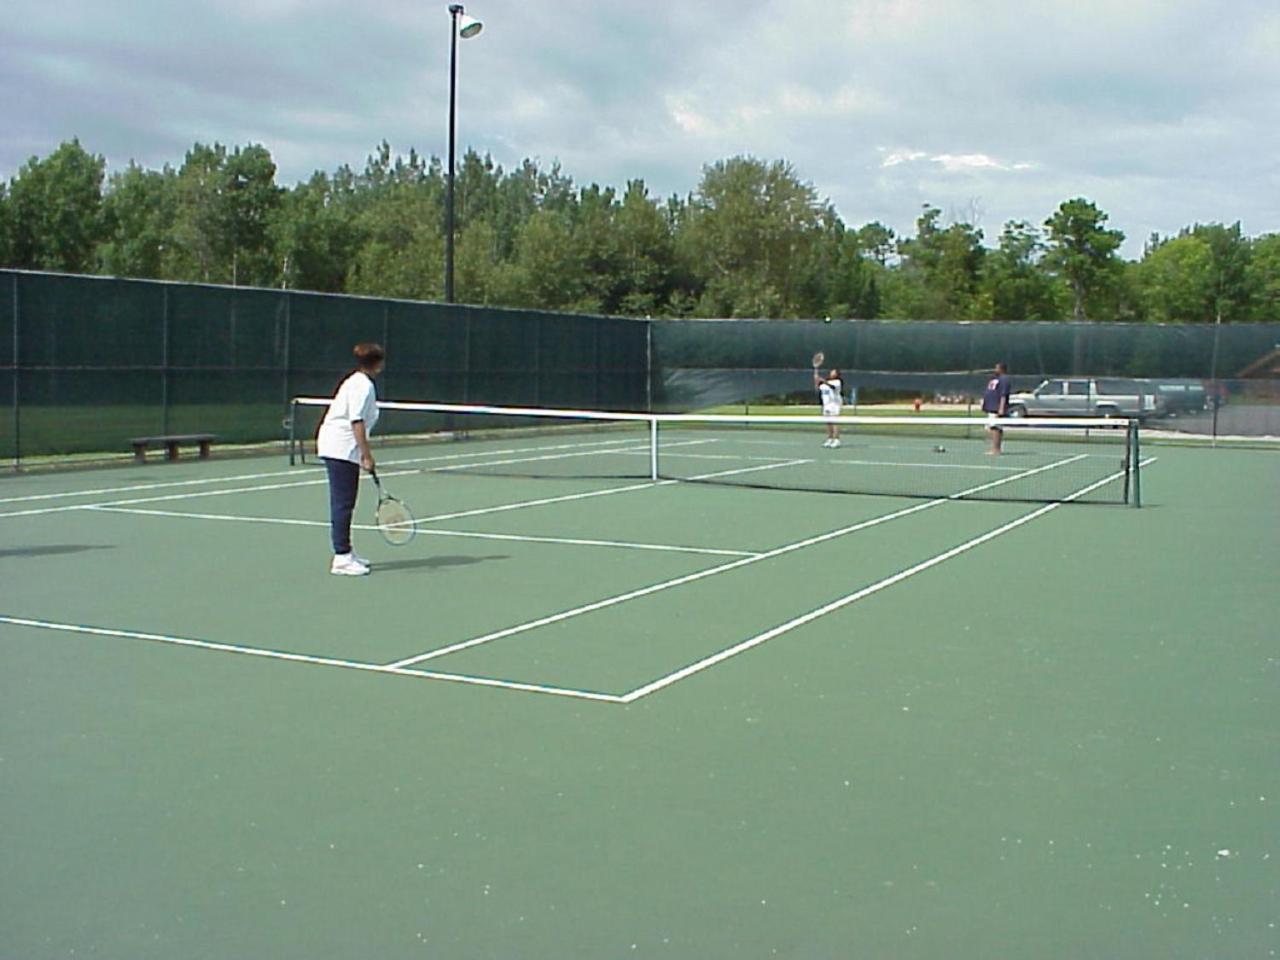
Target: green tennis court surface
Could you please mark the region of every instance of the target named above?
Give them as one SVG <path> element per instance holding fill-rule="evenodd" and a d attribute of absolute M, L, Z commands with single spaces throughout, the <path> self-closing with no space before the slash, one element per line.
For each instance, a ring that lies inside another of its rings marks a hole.
<path fill-rule="evenodd" d="M 496 453 L 558 442 L 540 436 L 383 448 L 378 472 L 421 519 L 420 535 L 400 550 L 359 528 L 355 544 L 376 566 L 368 579 L 329 577 L 324 472 L 265 458 L 8 478 L 0 482 L 0 956 L 9 957 L 1206 957 L 1271 956 L 1280 944 L 1276 652 L 1280 473 L 1273 453 L 1147 446 L 1141 511 L 1114 504 L 960 501 L 931 486 L 912 499 L 643 479 L 644 439 L 603 435 L 610 467 L 536 476 L 442 468 L 455 455 L 474 465 L 564 452 Z M 1058 461 L 1027 447 L 994 464 L 968 455 L 959 438 L 944 442 L 959 485 L 975 471 L 1039 469 Z M 763 473 L 809 478 L 822 469 L 819 432 L 807 453 L 751 448 Z M 880 464 L 888 443 L 856 434 L 834 456 Z M 727 470 L 696 443 L 685 480 Z M 375 497 L 366 484 L 356 516 L 368 525 Z"/>

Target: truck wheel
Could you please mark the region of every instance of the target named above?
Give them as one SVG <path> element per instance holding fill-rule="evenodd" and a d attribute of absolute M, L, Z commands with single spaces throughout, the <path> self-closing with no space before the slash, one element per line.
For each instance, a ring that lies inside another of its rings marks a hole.
<path fill-rule="evenodd" d="M 1010 406 L 1007 413 L 1010 418 L 1022 418 L 1026 416 L 1027 412 L 1025 407 L 1020 405 Z"/>

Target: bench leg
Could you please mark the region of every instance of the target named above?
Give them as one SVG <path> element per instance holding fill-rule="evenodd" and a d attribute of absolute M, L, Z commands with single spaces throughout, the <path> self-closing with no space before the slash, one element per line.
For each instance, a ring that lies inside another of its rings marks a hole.
<path fill-rule="evenodd" d="M 170 461 L 175 461 L 179 459 L 179 446 L 177 442 L 170 442 L 166 444 L 166 459 Z"/>
<path fill-rule="evenodd" d="M 142 464 L 146 462 L 146 449 L 145 445 L 135 444 L 133 448 L 134 450 L 134 462 L 137 464 Z"/>
<path fill-rule="evenodd" d="M 200 459 L 209 459 L 211 442 L 207 440 L 203 440 L 199 442 L 199 455 Z"/>

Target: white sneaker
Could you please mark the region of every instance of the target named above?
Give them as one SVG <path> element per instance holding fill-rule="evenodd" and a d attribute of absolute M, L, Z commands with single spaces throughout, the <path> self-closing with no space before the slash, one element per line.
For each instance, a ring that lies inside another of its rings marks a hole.
<path fill-rule="evenodd" d="M 361 576 L 370 574 L 370 567 L 358 559 L 353 552 L 342 555 L 334 555 L 329 572 L 334 575 L 351 576 Z"/>
<path fill-rule="evenodd" d="M 841 441 L 837 438 L 830 441 L 830 447 L 835 448 L 839 447 L 841 445 Z"/>
<path fill-rule="evenodd" d="M 832 447 L 832 442 L 830 438 L 829 438 L 823 442 L 823 448 Z"/>
<path fill-rule="evenodd" d="M 350 556 L 358 563 L 368 567 L 371 571 L 372 567 L 372 562 L 356 553 L 353 548 Z"/>

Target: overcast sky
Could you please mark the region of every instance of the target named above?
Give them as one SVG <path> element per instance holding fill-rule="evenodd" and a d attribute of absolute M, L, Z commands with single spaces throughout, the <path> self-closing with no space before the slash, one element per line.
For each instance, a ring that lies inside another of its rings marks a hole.
<path fill-rule="evenodd" d="M 924 202 L 981 227 L 992 244 L 1010 218 L 1041 223 L 1064 199 L 1082 195 L 1096 202 L 1127 235 L 1125 255 L 1136 257 L 1150 232 L 1171 233 L 1192 222 L 1241 220 L 1247 234 L 1280 231 L 1280 0 L 495 0 L 473 0 L 467 11 L 485 21 L 484 32 L 459 47 L 459 139 L 509 168 L 525 157 L 560 163 L 579 185 L 643 178 L 657 195 L 690 192 L 708 162 L 740 154 L 789 161 L 853 227 L 876 219 L 908 235 Z M 447 143 L 449 17 L 445 0 L 382 0 L 371 4 L 325 0 L 62 0 L 6 0 L 0 23 L 0 177 L 7 179 L 32 155 L 42 156 L 73 136 L 111 167 L 178 165 L 192 142 L 263 143 L 276 159 L 282 185 L 346 164 L 359 168 L 378 141 L 443 156 Z"/>

